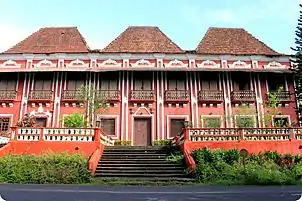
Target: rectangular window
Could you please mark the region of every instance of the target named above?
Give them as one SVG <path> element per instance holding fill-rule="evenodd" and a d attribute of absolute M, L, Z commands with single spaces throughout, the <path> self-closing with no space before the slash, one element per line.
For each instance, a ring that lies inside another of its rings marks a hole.
<path fill-rule="evenodd" d="M 221 118 L 219 117 L 207 117 L 202 119 L 203 123 L 203 127 L 206 128 L 220 128 L 221 126 Z"/>
<path fill-rule="evenodd" d="M 0 132 L 7 132 L 9 130 L 10 122 L 10 118 L 6 117 L 0 117 Z"/>
<path fill-rule="evenodd" d="M 36 118 L 36 122 L 38 127 L 46 127 L 47 125 L 47 118 Z"/>
<path fill-rule="evenodd" d="M 83 86 L 85 83 L 86 77 L 86 73 L 78 73 L 72 72 L 72 74 L 67 74 L 67 90 L 71 90 L 71 91 L 75 90 L 79 90 L 81 86 Z"/>
<path fill-rule="evenodd" d="M 101 124 L 100 126 L 103 132 L 108 135 L 115 135 L 115 118 L 102 118 L 100 122 Z"/>
<path fill-rule="evenodd" d="M 184 127 L 184 125 L 185 119 L 171 119 L 170 122 L 170 130 L 169 137 L 174 137 L 181 132 L 181 131 Z"/>
<path fill-rule="evenodd" d="M 253 116 L 236 116 L 236 126 L 239 128 L 251 128 L 255 127 L 255 120 Z"/>
<path fill-rule="evenodd" d="M 273 122 L 274 120 L 274 127 L 288 127 L 289 125 L 289 121 L 288 117 L 274 117 Z"/>

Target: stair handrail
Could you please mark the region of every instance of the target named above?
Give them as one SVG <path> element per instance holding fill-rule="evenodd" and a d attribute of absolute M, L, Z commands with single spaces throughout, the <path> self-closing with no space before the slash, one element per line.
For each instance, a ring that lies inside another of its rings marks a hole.
<path fill-rule="evenodd" d="M 172 146 L 179 146 L 183 144 L 184 142 L 184 137 L 185 129 L 182 129 L 180 133 L 175 136 L 172 140 Z"/>
<path fill-rule="evenodd" d="M 103 130 L 101 128 L 100 131 L 101 129 L 100 136 L 100 142 L 106 146 L 114 146 L 115 140 L 111 137 L 107 135 L 109 134 L 105 134 Z"/>

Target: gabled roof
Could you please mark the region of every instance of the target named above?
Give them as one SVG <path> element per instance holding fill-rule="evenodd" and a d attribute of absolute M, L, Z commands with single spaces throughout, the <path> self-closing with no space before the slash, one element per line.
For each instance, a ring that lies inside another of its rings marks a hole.
<path fill-rule="evenodd" d="M 3 53 L 17 54 L 18 53 L 38 53 L 36 54 L 43 53 L 84 53 L 89 52 L 89 48 L 87 45 L 85 40 L 76 27 L 60 27 L 56 28 L 52 27 L 48 27 L 46 28 L 42 28 L 14 46 Z"/>
<path fill-rule="evenodd" d="M 196 52 L 200 54 L 216 54 L 245 55 L 281 55 L 275 51 L 259 40 L 249 33 L 244 29 L 240 28 L 215 28 L 211 27 L 213 28 L 209 28 L 205 35 L 197 47 Z"/>
<path fill-rule="evenodd" d="M 183 50 L 162 32 L 158 27 L 144 26 L 130 26 L 106 47 L 99 52 L 114 53 L 183 53 Z"/>

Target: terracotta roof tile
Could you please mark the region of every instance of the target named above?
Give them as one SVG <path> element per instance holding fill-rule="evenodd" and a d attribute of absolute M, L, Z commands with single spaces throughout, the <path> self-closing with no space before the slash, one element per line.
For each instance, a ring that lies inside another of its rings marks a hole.
<path fill-rule="evenodd" d="M 60 27 L 56 28 L 52 27 L 48 27 L 46 28 L 42 28 L 14 46 L 3 53 L 13 53 L 11 54 L 18 53 L 82 53 L 89 52 L 89 48 L 87 45 L 85 40 L 76 27 Z"/>
<path fill-rule="evenodd" d="M 281 55 L 275 51 L 259 40 L 245 30 L 241 28 L 209 28 L 203 39 L 201 41 L 195 51 L 200 54 L 221 54 L 242 55 Z"/>
<path fill-rule="evenodd" d="M 183 53 L 183 50 L 162 32 L 158 27 L 144 26 L 130 26 L 123 32 L 105 48 L 101 50 L 101 52 L 112 53 Z"/>

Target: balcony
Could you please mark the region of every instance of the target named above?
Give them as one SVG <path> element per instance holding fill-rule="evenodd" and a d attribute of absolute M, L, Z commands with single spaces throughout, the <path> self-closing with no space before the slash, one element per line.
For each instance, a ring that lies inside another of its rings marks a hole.
<path fill-rule="evenodd" d="M 34 91 L 30 91 L 29 96 L 29 100 L 33 101 L 35 100 L 44 101 L 48 101 L 52 100 L 53 96 L 53 92 L 49 90 L 32 90 Z"/>
<path fill-rule="evenodd" d="M 12 101 L 16 99 L 17 93 L 16 91 L 12 90 L 0 90 L 0 100 L 3 101 Z"/>
<path fill-rule="evenodd" d="M 189 91 L 187 90 L 166 90 L 165 93 L 165 101 L 172 102 L 188 102 L 189 100 Z"/>
<path fill-rule="evenodd" d="M 99 90 L 96 92 L 96 96 L 101 99 L 103 100 L 112 101 L 119 101 L 120 99 L 120 91 L 118 90 Z"/>
<path fill-rule="evenodd" d="M 254 102 L 256 100 L 256 96 L 254 91 L 248 90 L 242 90 L 238 91 L 232 91 L 231 94 L 231 100 L 234 102 Z"/>
<path fill-rule="evenodd" d="M 271 94 L 275 95 L 277 101 L 284 102 L 290 102 L 291 100 L 291 92 L 289 91 L 269 91 L 271 92 L 267 93 L 267 99 L 269 99 L 269 94 Z"/>
<path fill-rule="evenodd" d="M 198 101 L 203 102 L 222 102 L 223 100 L 223 92 L 221 91 L 205 90 L 203 90 L 198 92 Z"/>
<path fill-rule="evenodd" d="M 133 101 L 154 101 L 154 91 L 152 90 L 132 90 L 130 93 L 130 100 Z"/>
<path fill-rule="evenodd" d="M 61 99 L 64 101 L 76 101 L 78 97 L 79 93 L 78 95 L 79 91 L 77 90 L 67 90 L 63 91 L 63 92 L 61 96 Z"/>

